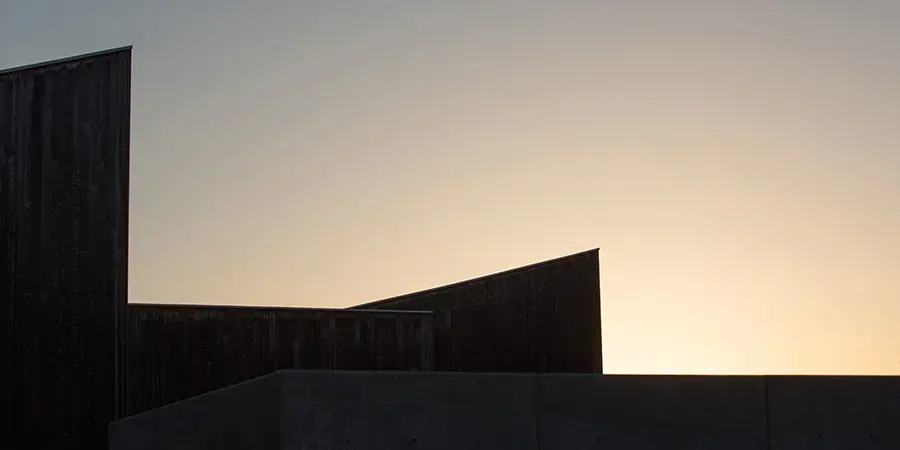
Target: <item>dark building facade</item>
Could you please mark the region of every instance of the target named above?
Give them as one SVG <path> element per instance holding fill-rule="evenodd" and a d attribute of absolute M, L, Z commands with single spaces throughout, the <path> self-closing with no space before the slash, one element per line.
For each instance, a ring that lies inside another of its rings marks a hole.
<path fill-rule="evenodd" d="M 428 312 L 365 311 L 330 309 L 131 304 L 129 308 L 129 376 L 128 385 L 129 415 L 138 413 L 283 369 L 387 370 L 432 371 L 432 314 Z"/>
<path fill-rule="evenodd" d="M 594 250 L 444 287 L 341 310 L 326 309 L 127 304 L 128 219 L 131 47 L 127 47 L 0 72 L 0 245 L 7 253 L 0 258 L 0 321 L 4 350 L 1 362 L 9 380 L 1 385 L 0 405 L 5 411 L 1 426 L 13 448 L 51 450 L 66 448 L 106 449 L 109 422 L 283 369 L 602 373 L 598 251 Z"/>
<path fill-rule="evenodd" d="M 602 373 L 602 355 L 600 303 L 599 253 L 596 249 L 447 286 L 357 306 L 362 309 L 425 310 L 434 312 L 435 344 L 435 371 L 554 373 Z"/>
<path fill-rule="evenodd" d="M 106 449 L 107 424 L 124 414 L 125 332 L 127 293 L 129 153 L 131 70 L 131 48 L 124 48 L 0 72 L 0 250 L 0 291 L 4 369 L 11 376 L 4 379 L 0 404 L 5 410 L 3 428 L 9 448 L 50 450 L 66 448 Z"/>

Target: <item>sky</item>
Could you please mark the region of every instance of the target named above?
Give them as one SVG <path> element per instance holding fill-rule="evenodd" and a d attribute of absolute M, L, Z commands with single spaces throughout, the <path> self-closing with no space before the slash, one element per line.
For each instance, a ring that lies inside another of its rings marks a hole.
<path fill-rule="evenodd" d="M 424 289 L 593 248 L 600 247 L 605 370 L 609 373 L 781 373 L 900 374 L 900 26 L 900 2 L 863 0 L 653 1 L 496 0 L 492 1 L 234 0 L 0 0 L 0 67 L 9 67 L 126 45 L 134 45 L 131 162 L 130 302 L 342 307 Z"/>

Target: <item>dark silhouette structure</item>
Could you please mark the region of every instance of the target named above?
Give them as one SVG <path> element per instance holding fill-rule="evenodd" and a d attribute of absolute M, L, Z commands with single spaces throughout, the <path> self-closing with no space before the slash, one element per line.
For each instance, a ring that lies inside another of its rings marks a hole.
<path fill-rule="evenodd" d="M 599 373 L 602 368 L 599 308 L 599 266 L 597 249 L 442 287 L 342 310 L 328 309 L 161 305 L 129 305 L 129 346 L 128 411 L 131 415 L 280 370 L 290 369 L 363 370 L 540 373 Z"/>
<path fill-rule="evenodd" d="M 603 376 L 598 253 L 597 249 L 460 283 L 345 309 L 267 308 L 179 305 L 127 305 L 128 185 L 131 48 L 119 49 L 0 72 L 0 247 L 8 253 L 0 259 L 0 290 L 4 380 L 0 402 L 7 447 L 32 450 L 89 449 L 138 450 L 177 449 L 416 448 L 529 449 L 610 448 L 760 450 L 831 448 L 900 449 L 900 377 L 817 377 Z M 319 371 L 274 371 L 282 369 L 326 369 Z"/>
<path fill-rule="evenodd" d="M 335 309 L 242 307 L 133 304 L 129 306 L 129 348 L 128 409 L 129 415 L 182 400 L 283 369 L 431 371 L 433 367 L 432 313 L 428 312 L 359 311 Z"/>
<path fill-rule="evenodd" d="M 3 428 L 9 448 L 51 450 L 67 448 L 105 449 L 108 423 L 124 414 L 125 328 L 127 293 L 129 153 L 131 48 L 123 48 L 0 72 L 0 250 L 0 312 L 2 324 L 4 382 L 0 407 L 5 408 Z"/>
<path fill-rule="evenodd" d="M 599 251 L 595 249 L 576 254 L 438 288 L 357 306 L 362 309 L 421 310 L 432 311 L 435 315 L 435 370 L 442 371 L 527 373 L 602 373 L 602 350 L 600 304 Z"/>
<path fill-rule="evenodd" d="M 57 449 L 64 445 L 103 447 L 106 422 L 283 369 L 321 369 L 418 371 L 601 372 L 598 256 L 596 250 L 440 288 L 343 310 L 156 305 L 127 305 L 129 147 L 131 48 L 127 47 L 0 72 L 0 234 L 0 245 L 9 251 L 0 261 L 0 291 L 4 294 L 4 361 L 14 383 L 5 385 L 2 400 L 10 418 L 3 428 L 20 437 L 26 448 Z"/>
<path fill-rule="evenodd" d="M 110 430 L 111 450 L 189 450 L 202 448 L 257 449 L 370 449 L 557 450 L 561 449 L 660 450 L 785 450 L 808 449 L 849 450 L 895 450 L 900 447 L 900 377 L 834 376 L 706 376 L 650 375 L 425 373 L 283 371 L 114 423 Z"/>

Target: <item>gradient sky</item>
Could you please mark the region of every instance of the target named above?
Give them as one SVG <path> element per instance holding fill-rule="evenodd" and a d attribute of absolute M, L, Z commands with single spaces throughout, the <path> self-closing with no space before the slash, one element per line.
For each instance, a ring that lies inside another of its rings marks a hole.
<path fill-rule="evenodd" d="M 130 301 L 340 307 L 422 289 L 600 246 L 601 250 L 605 367 L 611 373 L 900 373 L 900 26 L 900 1 L 794 1 L 424 1 L 0 0 L 0 68 L 134 44 Z"/>

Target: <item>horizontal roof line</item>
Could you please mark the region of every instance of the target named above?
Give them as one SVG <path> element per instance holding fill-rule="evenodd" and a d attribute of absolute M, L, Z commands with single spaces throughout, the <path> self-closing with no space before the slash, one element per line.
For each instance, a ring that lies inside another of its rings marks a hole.
<path fill-rule="evenodd" d="M 292 311 L 301 312 L 363 312 L 382 313 L 386 314 L 395 313 L 430 314 L 432 311 L 375 309 L 355 308 L 332 308 L 292 306 L 266 306 L 244 305 L 222 305 L 200 304 L 189 304 L 177 303 L 173 304 L 157 303 L 129 303 L 128 306 L 132 307 L 154 309 L 210 309 L 229 310 L 250 310 L 254 312 L 288 312 Z"/>

